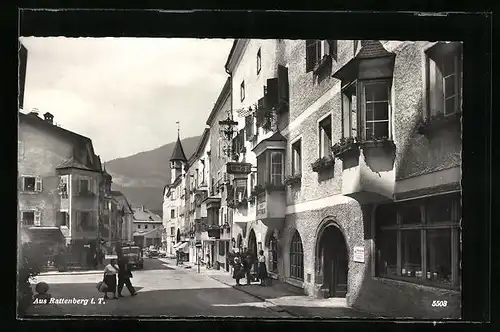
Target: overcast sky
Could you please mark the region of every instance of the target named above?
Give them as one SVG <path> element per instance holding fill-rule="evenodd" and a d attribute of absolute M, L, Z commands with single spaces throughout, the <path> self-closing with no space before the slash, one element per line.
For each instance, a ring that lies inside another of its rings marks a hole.
<path fill-rule="evenodd" d="M 96 153 L 105 161 L 153 149 L 175 140 L 177 135 L 176 120 L 180 121 L 181 138 L 201 135 L 207 118 L 227 77 L 224 67 L 233 40 L 201 39 L 119 38 L 46 38 L 24 37 L 22 41 L 28 51 L 24 112 L 37 107 L 41 115 L 47 111 L 54 115 L 54 121 L 67 129 L 92 138 Z"/>

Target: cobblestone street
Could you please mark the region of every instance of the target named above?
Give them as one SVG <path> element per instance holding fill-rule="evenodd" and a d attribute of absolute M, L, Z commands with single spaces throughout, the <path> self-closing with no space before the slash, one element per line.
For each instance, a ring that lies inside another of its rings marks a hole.
<path fill-rule="evenodd" d="M 31 316 L 95 315 L 116 316 L 152 316 L 187 317 L 205 316 L 290 318 L 299 317 L 341 318 L 346 317 L 371 317 L 347 307 L 337 300 L 313 300 L 303 295 L 296 294 L 286 289 L 279 283 L 270 287 L 260 287 L 256 285 L 233 287 L 234 281 L 226 272 L 202 269 L 200 274 L 195 268 L 189 269 L 175 266 L 174 262 L 167 259 L 146 259 L 144 271 L 134 271 L 132 282 L 138 291 L 138 296 L 131 298 L 125 288 L 123 292 L 124 297 L 117 300 L 102 300 L 102 295 L 96 289 L 96 283 L 103 277 L 99 271 L 87 273 L 66 274 L 56 273 L 39 276 L 36 281 L 45 281 L 51 286 L 49 291 L 55 299 L 74 300 L 88 300 L 87 305 L 79 304 L 34 304 L 27 313 Z"/>

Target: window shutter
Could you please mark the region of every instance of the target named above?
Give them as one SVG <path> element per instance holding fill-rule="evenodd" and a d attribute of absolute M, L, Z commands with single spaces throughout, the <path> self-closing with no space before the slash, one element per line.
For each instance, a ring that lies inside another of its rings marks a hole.
<path fill-rule="evenodd" d="M 39 211 L 35 211 L 34 214 L 34 225 L 36 226 L 40 226 L 41 224 L 41 212 Z"/>
<path fill-rule="evenodd" d="M 24 191 L 24 177 L 20 176 L 19 178 L 18 176 L 18 191 Z"/>
<path fill-rule="evenodd" d="M 279 88 L 278 86 L 279 98 L 280 102 L 286 102 L 288 105 L 289 95 L 289 86 L 288 69 L 287 67 L 280 65 L 278 65 L 278 82 Z"/>
<path fill-rule="evenodd" d="M 430 116 L 443 111 L 444 102 L 443 87 L 443 80 L 441 72 L 439 67 L 433 59 L 429 58 L 429 85 L 430 107 Z"/>
<path fill-rule="evenodd" d="M 328 53 L 325 54 L 329 54 L 336 62 L 337 60 L 337 40 L 327 40 L 325 44 L 328 48 Z"/>
<path fill-rule="evenodd" d="M 35 181 L 35 191 L 40 192 L 42 192 L 42 178 L 40 176 L 36 176 Z"/>
<path fill-rule="evenodd" d="M 313 70 L 315 65 L 316 57 L 316 40 L 306 40 L 306 72 L 309 72 Z"/>

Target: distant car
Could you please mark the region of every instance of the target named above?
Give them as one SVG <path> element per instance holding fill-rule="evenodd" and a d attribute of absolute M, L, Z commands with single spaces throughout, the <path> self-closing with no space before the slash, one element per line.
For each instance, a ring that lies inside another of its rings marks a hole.
<path fill-rule="evenodd" d="M 129 263 L 132 268 L 139 269 L 143 269 L 143 253 L 140 247 L 138 246 L 124 246 L 126 247 L 122 247 L 122 252 L 124 256 L 128 258 Z"/>
<path fill-rule="evenodd" d="M 165 257 L 167 256 L 167 252 L 166 249 L 162 248 L 159 250 L 159 257 Z"/>
<path fill-rule="evenodd" d="M 148 258 L 152 258 L 160 256 L 159 255 L 159 254 L 158 250 L 154 249 L 150 249 L 147 254 L 148 256 Z"/>

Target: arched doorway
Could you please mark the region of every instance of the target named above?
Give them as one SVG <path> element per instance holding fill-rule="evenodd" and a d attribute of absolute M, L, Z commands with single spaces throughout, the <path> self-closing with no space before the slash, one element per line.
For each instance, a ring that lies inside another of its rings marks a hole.
<path fill-rule="evenodd" d="M 176 241 L 178 244 L 181 240 L 181 236 L 180 229 L 177 229 Z"/>
<path fill-rule="evenodd" d="M 334 225 L 330 225 L 325 228 L 319 238 L 319 261 L 320 267 L 319 271 L 323 278 L 323 283 L 324 295 L 328 297 L 346 297 L 348 277 L 348 251 L 344 236 L 339 228 Z"/>
<path fill-rule="evenodd" d="M 296 229 L 290 244 L 290 277 L 295 279 L 302 280 L 304 279 L 303 252 L 303 247 L 301 239 L 299 232 Z"/>
<path fill-rule="evenodd" d="M 248 240 L 248 251 L 255 255 L 259 254 L 257 252 L 257 245 L 256 236 L 254 231 L 253 228 L 250 232 Z"/>

